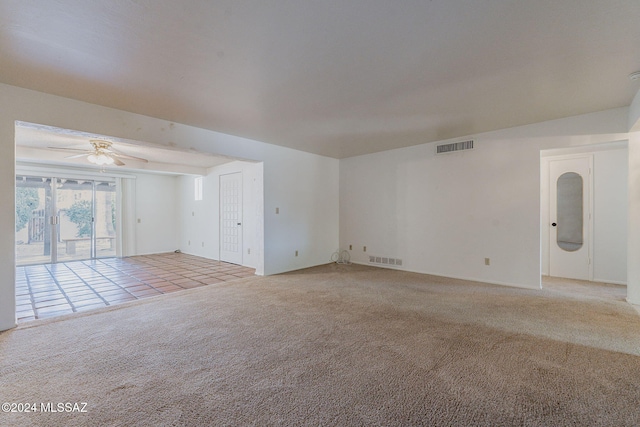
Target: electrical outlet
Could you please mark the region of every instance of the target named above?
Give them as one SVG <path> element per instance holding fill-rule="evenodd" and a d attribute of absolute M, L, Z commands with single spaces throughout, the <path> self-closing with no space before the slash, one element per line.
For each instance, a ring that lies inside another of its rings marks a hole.
<path fill-rule="evenodd" d="M 366 252 L 367 251 L 367 247 L 365 246 L 363 246 L 363 252 Z"/>
<path fill-rule="evenodd" d="M 490 264 L 490 258 L 485 258 L 484 261 L 486 266 L 489 266 Z"/>
<path fill-rule="evenodd" d="M 298 250 L 295 251 L 295 255 L 297 258 L 298 254 Z"/>
<path fill-rule="evenodd" d="M 192 216 L 195 216 L 195 212 L 193 210 L 192 212 Z"/>
<path fill-rule="evenodd" d="M 279 214 L 279 207 L 276 207 L 275 212 L 277 214 Z"/>
<path fill-rule="evenodd" d="M 189 247 L 191 245 L 191 241 L 189 239 L 188 243 Z"/>
<path fill-rule="evenodd" d="M 352 245 L 349 245 L 349 250 L 352 250 Z"/>
<path fill-rule="evenodd" d="M 251 250 L 249 247 L 247 250 L 247 254 L 251 254 Z"/>

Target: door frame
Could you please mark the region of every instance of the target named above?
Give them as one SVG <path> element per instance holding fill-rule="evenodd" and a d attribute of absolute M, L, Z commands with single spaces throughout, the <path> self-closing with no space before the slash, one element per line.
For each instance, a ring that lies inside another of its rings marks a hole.
<path fill-rule="evenodd" d="M 546 210 L 542 217 L 542 221 L 543 227 L 540 233 L 546 233 L 547 239 L 547 258 L 548 274 L 551 275 L 551 247 L 554 243 L 551 238 L 551 190 L 551 185 L 556 183 L 551 183 L 551 170 L 550 166 L 552 161 L 556 161 L 582 159 L 587 159 L 589 166 L 589 173 L 587 177 L 583 177 L 588 186 L 588 191 L 587 195 L 588 199 L 587 206 L 589 213 L 588 218 L 588 222 L 584 228 L 587 237 L 588 265 L 588 281 L 593 281 L 594 273 L 593 251 L 594 229 L 594 157 L 592 152 L 571 154 L 541 157 L 541 161 L 546 163 L 545 169 L 547 174 L 545 181 L 547 188 L 541 188 L 543 196 L 546 197 Z"/>

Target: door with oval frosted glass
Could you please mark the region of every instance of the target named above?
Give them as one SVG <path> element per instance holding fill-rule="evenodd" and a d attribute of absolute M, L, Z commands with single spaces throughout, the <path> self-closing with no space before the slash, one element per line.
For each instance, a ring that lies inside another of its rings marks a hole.
<path fill-rule="evenodd" d="M 591 280 L 590 244 L 591 216 L 591 180 L 592 160 L 590 156 L 550 161 L 550 197 L 549 204 L 550 208 L 549 241 L 549 272 L 551 276 L 586 280 Z"/>

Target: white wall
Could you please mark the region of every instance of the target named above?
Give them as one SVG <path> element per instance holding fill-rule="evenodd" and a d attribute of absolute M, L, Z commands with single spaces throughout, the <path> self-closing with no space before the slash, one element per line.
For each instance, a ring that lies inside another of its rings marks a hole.
<path fill-rule="evenodd" d="M 592 238 L 593 256 L 593 280 L 607 283 L 626 284 L 627 278 L 627 192 L 628 158 L 627 143 L 613 142 L 595 147 L 591 151 L 581 150 L 573 150 L 574 154 L 588 154 L 593 156 L 593 234 Z M 541 228 L 542 274 L 549 275 L 549 196 L 548 192 L 549 182 L 549 159 L 544 153 L 541 162 Z M 543 152 L 551 156 L 558 155 L 558 149 Z M 563 155 L 571 154 L 571 151 L 563 151 Z"/>
<path fill-rule="evenodd" d="M 628 216 L 628 251 L 627 255 L 628 269 L 628 273 L 627 300 L 633 304 L 640 305 L 640 132 L 631 132 L 629 139 L 629 165 L 628 188 L 628 201 L 629 205 Z"/>
<path fill-rule="evenodd" d="M 14 123 L 11 115 L 7 113 L 7 106 L 0 102 L 0 223 L 0 331 L 13 327 L 16 323 L 15 300 L 15 188 L 15 148 L 13 131 Z"/>
<path fill-rule="evenodd" d="M 627 284 L 627 220 L 628 206 L 627 199 L 628 159 L 628 149 L 597 152 L 594 157 L 594 250 L 593 258 L 594 268 L 593 280 L 605 282 L 623 284 Z"/>
<path fill-rule="evenodd" d="M 6 85 L 0 83 L 0 218 L 0 331 L 15 326 L 15 280 L 14 227 L 15 121 L 22 121 L 151 143 L 263 162 L 264 200 L 265 212 L 260 255 L 264 258 L 256 266 L 267 275 L 325 263 L 338 245 L 338 160 L 167 121 Z M 279 206 L 284 215 L 273 215 L 274 206 Z M 300 257 L 294 257 L 294 249 L 300 250 Z"/>
<path fill-rule="evenodd" d="M 290 150 L 278 150 L 267 157 L 264 163 L 264 205 L 265 219 L 264 238 L 265 244 L 264 248 L 265 264 L 270 266 L 269 273 L 276 273 L 303 268 L 312 264 L 324 264 L 330 262 L 331 255 L 339 247 L 339 201 L 337 192 L 339 180 L 339 161 L 311 155 L 302 155 L 298 152 Z M 275 214 L 277 207 L 280 214 Z M 294 256 L 297 249 L 298 257 Z"/>
<path fill-rule="evenodd" d="M 419 272 L 532 288 L 540 287 L 540 150 L 600 143 L 626 139 L 628 110 L 624 108 L 598 113 L 475 135 L 475 150 L 435 156 L 435 143 L 340 160 L 340 242 L 343 249 L 353 244 L 352 261 L 368 264 L 368 254 L 403 259 L 403 269 Z M 491 266 L 484 265 L 484 258 L 490 258 Z"/>
<path fill-rule="evenodd" d="M 640 131 L 640 89 L 634 97 L 631 104 L 629 108 L 628 121 L 628 127 L 630 132 Z"/>
<path fill-rule="evenodd" d="M 628 235 L 627 258 L 628 267 L 627 288 L 627 300 L 636 305 L 640 305 L 640 131 L 640 91 L 638 91 L 629 109 L 628 125 L 630 132 L 629 137 L 628 162 Z"/>
<path fill-rule="evenodd" d="M 180 227 L 178 248 L 185 253 L 212 259 L 218 259 L 218 236 L 217 229 L 214 225 L 212 217 L 216 207 L 210 194 L 211 181 L 207 177 L 203 185 L 203 201 L 194 201 L 194 181 L 197 176 L 185 175 L 178 178 L 178 185 L 179 189 L 177 203 L 179 207 L 178 219 Z"/>
<path fill-rule="evenodd" d="M 178 240 L 179 228 L 177 200 L 178 196 L 178 176 L 140 173 L 136 173 L 135 186 L 136 201 L 135 206 L 135 221 L 136 255 L 170 252 L 178 249 Z"/>
<path fill-rule="evenodd" d="M 256 269 L 262 258 L 260 254 L 261 249 L 260 245 L 264 212 L 261 200 L 263 191 L 262 178 L 262 163 L 252 163 L 240 161 L 236 161 L 212 168 L 204 178 L 203 189 L 203 201 L 194 201 L 194 184 L 195 176 L 186 175 L 179 178 L 179 247 L 183 252 L 211 259 L 219 260 L 219 175 L 237 172 L 243 173 L 243 258 L 242 265 Z"/>

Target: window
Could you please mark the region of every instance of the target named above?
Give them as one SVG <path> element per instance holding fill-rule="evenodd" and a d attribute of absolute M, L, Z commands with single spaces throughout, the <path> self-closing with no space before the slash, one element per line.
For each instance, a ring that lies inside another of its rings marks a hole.
<path fill-rule="evenodd" d="M 195 201 L 199 201 L 203 200 L 203 177 L 196 177 L 194 180 L 194 199 Z"/>

